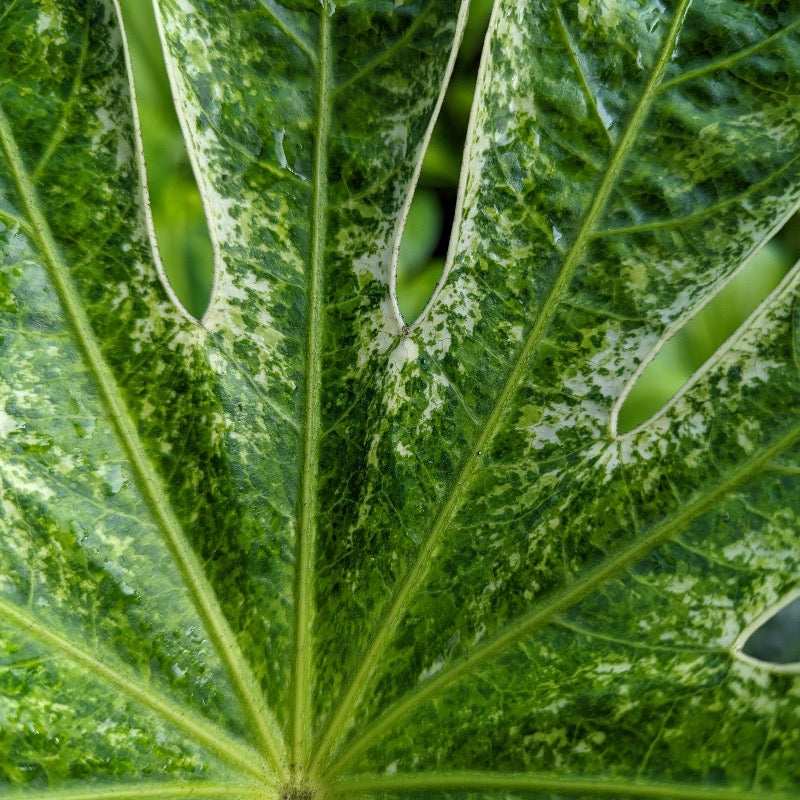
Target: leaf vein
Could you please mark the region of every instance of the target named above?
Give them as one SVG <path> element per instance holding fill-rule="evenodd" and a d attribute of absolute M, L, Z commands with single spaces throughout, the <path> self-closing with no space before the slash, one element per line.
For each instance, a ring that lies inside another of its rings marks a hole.
<path fill-rule="evenodd" d="M 62 108 L 60 116 L 53 129 L 52 135 L 42 155 L 32 173 L 32 180 L 35 184 L 49 161 L 53 153 L 64 138 L 67 132 L 69 119 L 80 88 L 88 52 L 89 38 L 89 20 L 88 15 L 84 22 L 84 27 L 80 53 L 77 64 L 75 74 L 68 97 Z"/>
<path fill-rule="evenodd" d="M 23 160 L 4 110 L 0 107 L 0 147 L 4 153 L 16 185 L 20 200 L 29 219 L 37 247 L 47 268 L 102 401 L 106 406 L 118 439 L 128 457 L 139 487 L 159 528 L 164 535 L 194 602 L 221 659 L 268 754 L 274 768 L 280 774 L 283 770 L 277 738 L 267 719 L 263 698 L 210 585 L 205 578 L 154 466 L 150 461 L 119 387 L 102 353 L 69 272 L 62 258 Z"/>
<path fill-rule="evenodd" d="M 545 774 L 532 774 L 477 772 L 464 771 L 405 775 L 362 775 L 339 780 L 336 785 L 340 791 L 354 794 L 405 793 L 412 794 L 426 791 L 447 792 L 468 791 L 496 792 L 500 795 L 510 792 L 544 792 L 586 797 L 624 797 L 672 800 L 793 800 L 794 795 L 783 792 L 766 792 L 715 786 L 695 786 L 679 783 L 632 780 L 610 780 L 602 776 L 562 777 Z"/>
<path fill-rule="evenodd" d="M 153 711 L 188 734 L 197 743 L 220 756 L 231 765 L 262 780 L 265 766 L 258 753 L 243 743 L 233 740 L 230 734 L 220 729 L 206 718 L 197 717 L 193 711 L 176 705 L 150 686 L 144 684 L 118 667 L 110 665 L 102 659 L 50 630 L 28 613 L 20 611 L 7 601 L 0 597 L 0 617 L 19 630 L 24 636 L 60 653 L 74 663 L 83 667 L 93 676 L 114 687 Z"/>
<path fill-rule="evenodd" d="M 768 47 L 800 26 L 800 18 L 760 42 L 736 52 L 724 58 L 715 60 L 703 66 L 685 72 L 665 82 L 659 87 L 659 91 L 666 91 L 682 84 L 711 73 L 725 69 L 750 56 L 755 54 Z"/>
<path fill-rule="evenodd" d="M 451 492 L 435 516 L 430 533 L 417 558 L 400 584 L 379 624 L 374 630 L 359 668 L 355 673 L 329 729 L 345 721 L 344 716 L 356 706 L 375 667 L 398 625 L 412 596 L 416 593 L 436 556 L 448 527 L 460 507 L 462 497 L 472 482 L 482 452 L 487 450 L 509 401 L 524 379 L 528 363 L 541 339 L 571 279 L 617 179 L 624 163 L 656 95 L 657 86 L 670 59 L 687 8 L 691 0 L 680 0 L 662 46 L 662 51 L 614 153 L 611 157 L 604 176 L 584 217 L 582 224 L 535 322 L 528 335 L 493 406 L 467 455 L 453 484 Z"/>
<path fill-rule="evenodd" d="M 414 20 L 405 31 L 393 44 L 373 58 L 347 79 L 338 84 L 335 88 L 334 94 L 338 95 L 388 60 L 410 40 L 435 5 L 430 2 L 425 8 Z"/>
<path fill-rule="evenodd" d="M 288 22 L 279 15 L 277 11 L 268 4 L 271 0 L 260 0 L 261 5 L 273 21 L 276 27 L 278 28 L 297 45 L 313 64 L 317 65 L 317 55 L 313 50 L 311 45 L 300 32 L 291 27 Z"/>
<path fill-rule="evenodd" d="M 596 588 L 606 582 L 665 542 L 673 538 L 676 533 L 713 507 L 716 502 L 739 486 L 800 439 L 800 426 L 796 426 L 770 446 L 748 460 L 707 492 L 684 505 L 678 505 L 678 511 L 658 524 L 631 544 L 612 553 L 571 586 L 558 592 L 532 608 L 518 619 L 442 670 L 394 704 L 355 741 L 349 746 L 330 769 L 330 774 L 337 774 L 373 741 L 391 725 L 415 709 L 424 701 L 472 672 L 480 664 L 505 652 L 533 630 L 551 622 L 555 616 L 576 605 Z"/>
<path fill-rule="evenodd" d="M 609 131 L 604 122 L 595 96 L 590 87 L 579 56 L 579 50 L 573 40 L 560 7 L 556 6 L 555 16 L 571 62 L 585 95 L 589 101 L 598 122 L 610 144 L 614 144 Z"/>
<path fill-rule="evenodd" d="M 263 797 L 263 784 L 232 784 L 203 783 L 199 781 L 181 782 L 142 783 L 119 786 L 106 786 L 98 788 L 78 789 L 45 790 L 37 792 L 14 792 L 6 796 L 8 800 L 136 800 L 144 798 L 171 800 L 178 797 L 203 798 L 216 798 L 220 800 L 226 800 L 232 796 L 239 797 Z"/>
<path fill-rule="evenodd" d="M 311 247 L 307 289 L 307 333 L 305 359 L 305 412 L 300 490 L 299 528 L 296 546 L 297 570 L 295 649 L 294 660 L 294 705 L 292 723 L 292 763 L 295 769 L 305 764 L 310 729 L 313 601 L 313 565 L 317 518 L 317 482 L 321 434 L 321 382 L 322 378 L 323 278 L 326 239 L 327 167 L 327 150 L 332 110 L 331 101 L 331 23 L 325 8 L 320 10 L 316 140 L 314 152 L 314 183 L 311 207 Z"/>

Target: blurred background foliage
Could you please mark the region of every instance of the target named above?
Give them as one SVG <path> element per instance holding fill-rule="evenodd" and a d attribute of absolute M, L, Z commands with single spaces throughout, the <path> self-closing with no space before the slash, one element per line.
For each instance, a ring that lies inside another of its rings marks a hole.
<path fill-rule="evenodd" d="M 199 196 L 171 98 L 151 5 L 145 0 L 122 0 L 135 77 L 153 215 L 161 257 L 174 290 L 189 311 L 199 319 L 207 306 L 212 278 L 212 253 Z M 431 295 L 443 269 L 455 205 L 461 159 L 482 45 L 492 4 L 491 0 L 474 0 L 455 70 L 428 148 L 403 236 L 398 271 L 398 294 L 402 312 L 408 321 L 414 320 Z M 795 216 L 732 281 L 663 347 L 634 386 L 620 413 L 619 431 L 628 431 L 650 418 L 737 328 L 786 273 L 800 255 L 800 218 Z"/>

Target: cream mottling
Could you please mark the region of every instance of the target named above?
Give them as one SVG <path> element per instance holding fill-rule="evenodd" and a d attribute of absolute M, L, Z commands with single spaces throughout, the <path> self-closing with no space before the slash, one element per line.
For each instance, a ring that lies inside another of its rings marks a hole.
<path fill-rule="evenodd" d="M 402 155 L 407 147 L 408 137 L 407 120 L 403 117 L 394 121 L 388 120 L 387 125 L 380 133 L 384 146 L 399 151 Z"/>
<path fill-rule="evenodd" d="M 156 408 L 149 400 L 145 400 L 142 404 L 140 414 L 141 419 L 146 420 L 150 418 L 156 410 Z"/>
<path fill-rule="evenodd" d="M 688 435 L 696 437 L 701 437 L 706 435 L 709 424 L 709 420 L 707 416 L 698 411 L 688 415 L 682 419 L 683 426 Z"/>
<path fill-rule="evenodd" d="M 96 118 L 100 124 L 100 129 L 95 138 L 95 145 L 100 141 L 101 137 L 105 136 L 112 132 L 116 132 L 117 127 L 113 118 L 114 109 L 106 108 L 99 108 L 95 114 Z"/>
<path fill-rule="evenodd" d="M 47 12 L 41 12 L 38 18 L 37 23 L 36 33 L 40 35 L 55 28 L 60 32 L 63 30 L 63 17 L 59 18 Z"/>
<path fill-rule="evenodd" d="M 124 301 L 130 297 L 129 285 L 123 283 L 117 286 L 116 294 L 112 301 L 112 308 L 117 309 Z"/>
<path fill-rule="evenodd" d="M 24 422 L 16 417 L 8 414 L 5 409 L 0 409 L 0 437 L 5 438 L 10 434 L 22 429 L 24 429 Z"/>
<path fill-rule="evenodd" d="M 389 353 L 387 361 L 387 371 L 384 380 L 384 403 L 387 410 L 392 413 L 397 412 L 409 399 L 406 389 L 409 379 L 420 373 L 417 364 L 419 353 L 418 345 L 409 337 L 398 338 L 397 344 Z"/>
<path fill-rule="evenodd" d="M 760 359 L 757 358 L 748 360 L 747 369 L 742 372 L 742 385 L 749 388 L 753 386 L 757 383 L 767 383 L 773 371 L 779 370 L 784 366 L 779 362 L 768 359 Z"/>
<path fill-rule="evenodd" d="M 370 278 L 383 283 L 387 283 L 387 273 L 386 266 L 391 254 L 391 250 L 390 246 L 386 246 L 382 254 L 376 255 L 371 253 L 363 254 L 355 258 L 353 262 L 353 270 L 356 276 Z M 343 252 L 347 252 L 347 242 L 345 241 L 340 244 L 338 249 Z M 386 230 L 389 230 L 388 225 Z"/>
<path fill-rule="evenodd" d="M 374 468 L 379 468 L 379 461 L 377 455 L 377 451 L 382 439 L 381 433 L 378 432 L 373 435 L 370 444 L 367 457 L 367 465 Z"/>
<path fill-rule="evenodd" d="M 17 491 L 23 492 L 27 495 L 32 495 L 37 496 L 43 501 L 49 501 L 56 497 L 55 492 L 46 480 L 36 476 L 22 465 L 13 463 L 8 463 L 5 467 L 3 476 L 5 484 L 9 486 L 13 486 Z"/>
<path fill-rule="evenodd" d="M 189 0 L 174 0 L 177 9 L 182 15 L 191 16 L 196 14 L 197 12 L 196 8 L 193 3 Z"/>
<path fill-rule="evenodd" d="M 481 319 L 480 308 L 478 302 L 480 295 L 475 279 L 467 273 L 452 274 L 436 296 L 436 301 L 425 318 L 418 323 L 417 330 L 428 351 L 433 355 L 440 358 L 450 350 L 454 336 L 470 336 Z"/>
<path fill-rule="evenodd" d="M 233 239 L 242 240 L 244 233 L 239 217 L 240 212 L 247 207 L 247 192 L 240 200 L 224 196 L 215 189 L 212 185 L 204 186 L 204 194 L 211 223 L 215 230 L 217 238 L 221 242 L 231 243 Z M 212 146 L 205 152 L 213 152 Z M 199 149 L 203 152 L 202 142 Z"/>
<path fill-rule="evenodd" d="M 67 42 L 66 33 L 66 21 L 62 9 L 52 2 L 47 2 L 38 15 L 36 29 L 36 35 L 47 42 L 48 49 L 62 46 Z"/>
<path fill-rule="evenodd" d="M 420 423 L 426 423 L 430 421 L 436 412 L 446 409 L 448 401 L 448 394 L 447 389 L 450 384 L 448 379 L 444 375 L 438 374 L 432 374 L 428 390 L 428 400 L 427 404 L 422 411 L 419 419 Z"/>
<path fill-rule="evenodd" d="M 407 447 L 401 442 L 398 442 L 395 449 L 397 453 L 403 457 L 409 457 L 413 455 L 413 451 Z"/>
<path fill-rule="evenodd" d="M 427 667 L 420 672 L 417 681 L 422 682 L 428 679 L 440 671 L 444 664 L 444 658 L 440 656 L 440 657 L 436 659 Z"/>
<path fill-rule="evenodd" d="M 615 674 L 627 672 L 633 667 L 630 663 L 622 662 L 620 663 L 599 663 L 594 666 L 595 672 L 599 674 Z"/>
<path fill-rule="evenodd" d="M 126 133 L 120 131 L 116 138 L 116 150 L 115 154 L 116 158 L 116 166 L 119 168 L 126 166 L 130 161 L 133 154 L 130 141 Z"/>

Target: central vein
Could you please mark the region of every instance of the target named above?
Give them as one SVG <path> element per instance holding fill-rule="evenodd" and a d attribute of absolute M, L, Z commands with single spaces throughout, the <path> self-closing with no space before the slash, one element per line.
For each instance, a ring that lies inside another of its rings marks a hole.
<path fill-rule="evenodd" d="M 297 577 L 294 693 L 291 752 L 291 769 L 296 773 L 303 770 L 307 760 L 310 733 L 313 602 L 313 564 L 317 518 L 317 501 L 316 492 L 319 463 L 320 397 L 322 362 L 322 334 L 323 270 L 325 253 L 327 186 L 327 143 L 331 115 L 330 21 L 323 9 L 320 14 L 316 141 L 314 157 L 314 182 L 311 209 L 311 245 L 307 292 L 308 296 L 305 398 L 306 413 L 303 440 L 299 529 L 297 543 Z"/>

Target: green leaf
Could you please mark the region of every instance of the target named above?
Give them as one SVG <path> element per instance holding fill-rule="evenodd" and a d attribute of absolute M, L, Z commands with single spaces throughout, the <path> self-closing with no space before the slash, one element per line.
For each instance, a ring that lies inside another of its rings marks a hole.
<path fill-rule="evenodd" d="M 180 311 L 156 263 L 118 8 L 114 0 L 7 0 L 0 9 L 0 432 L 0 788 L 22 798 L 310 798 L 318 796 L 788 798 L 800 791 L 800 666 L 776 669 L 740 653 L 744 635 L 796 596 L 799 568 L 797 268 L 656 416 L 624 435 L 616 427 L 626 394 L 653 355 L 763 244 L 800 203 L 800 7 L 793 1 L 568 2 L 497 0 L 492 17 L 470 126 L 450 260 L 433 300 L 411 326 L 396 308 L 394 263 L 411 192 L 465 21 L 466 3 L 380 0 L 159 0 L 157 11 L 177 107 L 206 207 L 217 267 L 211 305 L 200 321 Z"/>

